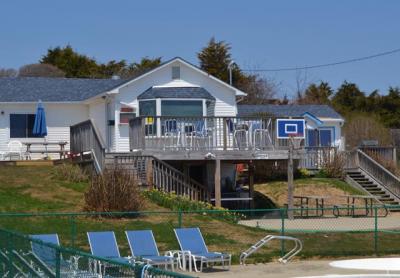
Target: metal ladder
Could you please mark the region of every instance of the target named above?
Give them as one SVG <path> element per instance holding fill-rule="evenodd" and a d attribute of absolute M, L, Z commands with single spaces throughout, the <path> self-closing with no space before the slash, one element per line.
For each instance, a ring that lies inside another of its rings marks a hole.
<path fill-rule="evenodd" d="M 240 264 L 245 264 L 245 260 L 248 259 L 246 258 L 255 252 L 270 241 L 274 239 L 293 241 L 295 244 L 294 248 L 292 249 L 282 257 L 278 260 L 278 261 L 282 263 L 286 263 L 290 260 L 301 251 L 303 246 L 301 241 L 299 239 L 292 237 L 287 236 L 283 236 L 267 235 L 262 239 L 245 251 L 241 253 L 240 258 Z"/>

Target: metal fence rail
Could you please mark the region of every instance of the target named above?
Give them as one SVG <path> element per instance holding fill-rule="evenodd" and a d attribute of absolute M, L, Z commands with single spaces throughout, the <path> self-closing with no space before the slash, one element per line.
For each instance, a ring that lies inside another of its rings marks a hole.
<path fill-rule="evenodd" d="M 400 252 L 400 213 L 391 213 L 385 217 L 388 206 L 375 205 L 367 208 L 354 206 L 346 207 L 329 207 L 319 208 L 318 214 L 315 208 L 301 208 L 293 210 L 294 220 L 287 219 L 288 209 L 225 210 L 168 211 L 88 213 L 0 213 L 0 227 L 17 231 L 27 234 L 39 234 L 58 233 L 63 246 L 89 251 L 89 247 L 86 235 L 87 231 L 114 231 L 121 249 L 126 256 L 130 255 L 129 247 L 123 231 L 130 230 L 141 230 L 148 229 L 153 230 L 157 243 L 161 247 L 161 251 L 176 250 L 179 246 L 172 229 L 179 227 L 199 227 L 205 237 L 206 243 L 211 245 L 211 251 L 227 252 L 232 254 L 233 262 L 238 264 L 240 254 L 254 244 L 255 240 L 264 237 L 269 234 L 277 236 L 288 236 L 299 238 L 303 244 L 302 256 L 325 256 L 372 255 L 395 254 Z M 281 257 L 294 246 L 289 243 L 282 243 L 272 243 L 270 248 L 261 250 L 247 260 L 252 261 L 269 261 L 272 257 L 277 258 Z M 8 247 L 3 245 L 9 240 L 1 240 L 2 248 Z M 322 208 L 324 213 L 319 213 Z M 389 208 L 400 208 L 393 206 Z"/>

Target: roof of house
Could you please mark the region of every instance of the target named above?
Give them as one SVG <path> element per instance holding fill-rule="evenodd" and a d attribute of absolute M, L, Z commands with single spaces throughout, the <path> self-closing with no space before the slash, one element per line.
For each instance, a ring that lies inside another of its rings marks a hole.
<path fill-rule="evenodd" d="M 151 87 L 137 97 L 140 99 L 145 99 L 166 98 L 197 98 L 215 100 L 215 99 L 208 91 L 201 87 Z"/>
<path fill-rule="evenodd" d="M 67 78 L 56 78 L 34 77 L 18 77 L 14 78 L 6 77 L 4 78 L 0 78 L 0 102 L 34 102 L 41 100 L 44 102 L 69 102 L 82 101 L 111 90 L 116 87 L 126 82 L 126 80 L 102 79 L 89 79 Z"/>
<path fill-rule="evenodd" d="M 261 113 L 265 113 L 273 115 L 279 117 L 302 117 L 306 112 L 320 118 L 326 118 L 343 119 L 340 114 L 336 112 L 333 108 L 328 105 L 277 105 L 267 104 L 265 105 L 238 105 L 238 116 L 250 116 L 255 115 Z"/>

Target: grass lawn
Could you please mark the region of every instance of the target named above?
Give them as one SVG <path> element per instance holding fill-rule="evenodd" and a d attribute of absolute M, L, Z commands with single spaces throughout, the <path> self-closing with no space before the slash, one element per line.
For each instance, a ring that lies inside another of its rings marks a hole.
<path fill-rule="evenodd" d="M 339 179 L 321 178 L 302 178 L 295 180 L 295 195 L 302 196 L 327 196 L 331 197 L 327 201 L 326 205 L 331 205 L 343 203 L 346 199 L 341 196 L 350 195 L 364 195 L 364 193 L 355 189 Z M 287 181 L 273 181 L 268 183 L 258 184 L 255 185 L 255 191 L 256 191 L 268 197 L 273 204 L 278 207 L 283 207 L 287 202 Z"/>
<path fill-rule="evenodd" d="M 116 232 L 118 244 L 120 245 L 122 255 L 129 255 L 128 245 L 124 235 L 124 230 L 147 229 L 153 230 L 160 251 L 164 251 L 179 248 L 172 229 L 178 227 L 178 217 L 176 212 L 172 212 L 147 201 L 145 207 L 146 211 L 161 211 L 165 213 L 147 214 L 136 217 L 117 219 L 88 217 L 84 216 L 54 216 L 14 217 L 0 216 L 0 226 L 27 234 L 40 233 L 58 233 L 62 244 L 66 246 L 75 246 L 88 251 L 86 232 L 91 231 L 111 230 Z M 69 212 L 82 212 L 84 191 L 87 187 L 87 183 L 72 183 L 58 179 L 54 174 L 54 167 L 0 167 L 0 212 L 54 212 L 58 211 Z M 222 251 L 232 253 L 234 262 L 238 262 L 239 254 L 270 232 L 261 229 L 247 227 L 223 220 L 219 220 L 208 215 L 193 214 L 189 215 L 184 214 L 182 220 L 182 227 L 200 227 L 210 251 Z M 312 233 L 308 234 L 291 234 L 302 239 L 304 243 L 304 250 L 300 256 L 304 257 L 341 256 L 348 255 L 370 255 L 373 251 L 373 233 Z M 274 242 L 273 244 L 263 248 L 249 258 L 248 263 L 255 262 L 266 262 L 280 255 L 281 242 Z M 384 253 L 394 253 L 400 251 L 400 235 L 379 233 L 380 252 Z M 325 179 L 306 179 L 296 181 L 297 187 L 300 188 L 312 183 L 314 188 L 323 187 L 332 187 L 336 190 L 349 191 L 338 181 L 329 181 Z M 264 185 L 257 185 L 255 189 L 269 194 L 278 200 L 286 183 L 275 182 Z"/>

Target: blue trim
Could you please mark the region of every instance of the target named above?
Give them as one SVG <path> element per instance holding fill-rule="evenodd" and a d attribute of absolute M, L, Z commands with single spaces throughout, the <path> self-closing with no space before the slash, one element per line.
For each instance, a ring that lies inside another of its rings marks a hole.
<path fill-rule="evenodd" d="M 303 117 L 307 117 L 311 119 L 317 123 L 317 125 L 321 125 L 323 124 L 323 120 L 322 122 L 319 118 L 308 112 L 306 112 L 302 114 Z"/>

